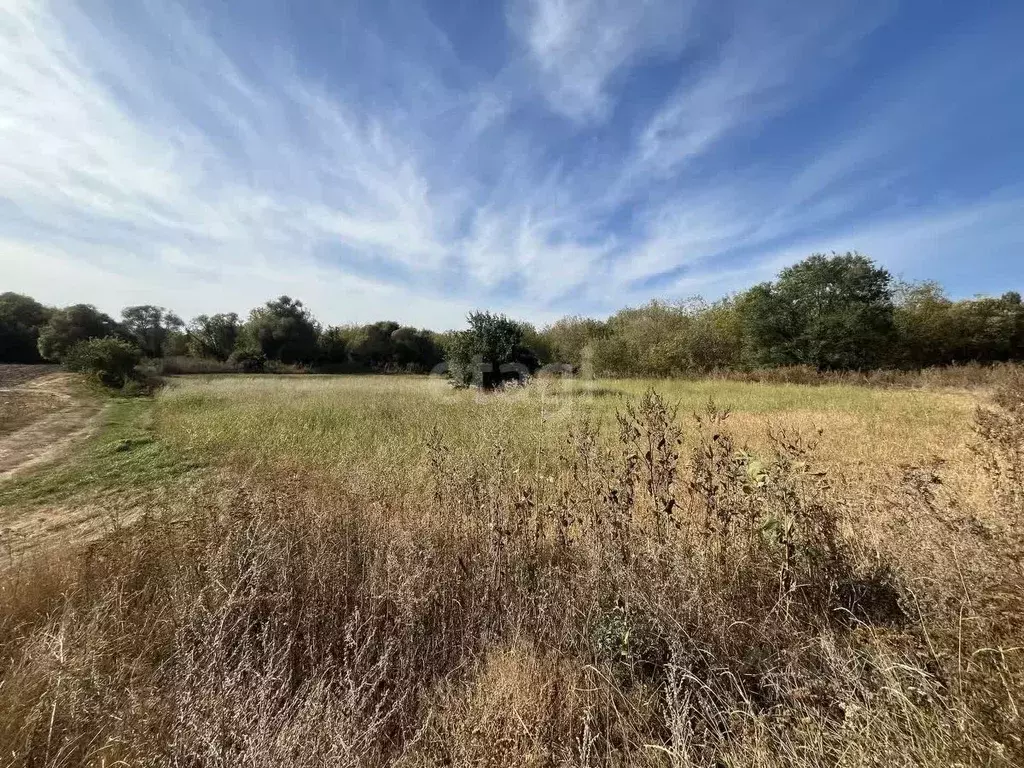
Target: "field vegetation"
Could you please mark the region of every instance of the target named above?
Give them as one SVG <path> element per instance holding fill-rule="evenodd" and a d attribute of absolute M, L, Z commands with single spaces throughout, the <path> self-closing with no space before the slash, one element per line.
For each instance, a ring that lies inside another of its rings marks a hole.
<path fill-rule="evenodd" d="M 1024 689 L 1021 514 L 1024 509 L 1024 377 L 1009 367 L 985 389 L 879 389 L 828 383 L 542 378 L 494 392 L 454 388 L 441 379 L 409 376 L 195 376 L 173 380 L 153 397 L 108 399 L 99 433 L 70 459 L 0 482 L 0 503 L 6 523 L 71 515 L 76 524 L 14 542 L 0 584 L 0 761 L 13 765 L 488 765 L 492 766 L 1017 765 L 1024 760 L 1019 706 Z"/>
<path fill-rule="evenodd" d="M 64 374 L 33 364 L 0 369 L 0 765 L 61 766 L 884 766 L 1022 765 L 1024 664 L 1024 306 L 1018 293 L 951 301 L 933 284 L 904 285 L 862 255 L 811 256 L 768 282 L 717 302 L 650 303 L 600 319 L 568 317 L 542 329 L 489 311 L 469 314 L 467 328 L 439 333 L 389 322 L 324 327 L 299 300 L 284 295 L 249 312 L 199 315 L 188 323 L 161 306 L 128 306 L 117 320 L 88 304 L 50 309 L 25 296 L 0 294 L 0 363 L 60 362 Z"/>
<path fill-rule="evenodd" d="M 935 282 L 903 283 L 861 254 L 814 255 L 782 271 L 777 279 L 710 303 L 698 297 L 680 301 L 654 300 L 643 306 L 624 308 L 603 320 L 569 315 L 543 328 L 482 311 L 469 315 L 469 329 L 438 332 L 385 320 L 360 325 L 324 326 L 301 301 L 285 295 L 252 309 L 245 319 L 233 312 L 197 316 L 187 323 L 166 308 L 149 305 L 125 307 L 118 321 L 89 304 L 52 308 L 17 293 L 0 293 L 0 363 L 71 362 L 114 358 L 115 346 L 75 351 L 75 346 L 106 337 L 132 346 L 148 363 L 147 370 L 160 373 L 221 372 L 431 372 L 443 364 L 453 379 L 490 385 L 506 379 L 497 368 L 504 363 L 532 373 L 542 366 L 568 367 L 592 377 L 675 378 L 732 375 L 766 378 L 776 370 L 823 372 L 828 375 L 856 373 L 861 383 L 908 381 L 921 369 L 953 366 L 981 377 L 992 364 L 1024 361 L 1024 305 L 1018 292 L 953 300 Z M 481 373 L 470 366 L 478 355 L 496 369 Z"/>

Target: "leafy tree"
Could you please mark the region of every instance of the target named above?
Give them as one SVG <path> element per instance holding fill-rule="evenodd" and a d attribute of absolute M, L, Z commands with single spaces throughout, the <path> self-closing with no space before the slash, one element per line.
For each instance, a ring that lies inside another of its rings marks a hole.
<path fill-rule="evenodd" d="M 741 297 L 738 305 L 754 362 L 769 365 L 804 364 L 824 369 L 861 369 L 873 367 L 886 356 L 894 328 L 893 290 L 889 273 L 864 256 L 850 253 L 828 256 L 817 254 L 781 272 L 777 282 L 757 285 Z"/>
<path fill-rule="evenodd" d="M 381 321 L 376 323 L 356 327 L 351 330 L 348 340 L 348 349 L 352 361 L 358 365 L 375 370 L 384 370 L 395 364 L 395 352 L 392 336 L 401 326 L 395 321 Z"/>
<path fill-rule="evenodd" d="M 742 366 L 744 339 L 742 321 L 736 307 L 736 301 L 731 298 L 726 298 L 708 305 L 701 300 L 696 300 L 692 311 L 689 335 L 687 341 L 687 369 L 696 372 L 705 373 L 717 369 L 734 369 Z"/>
<path fill-rule="evenodd" d="M 188 343 L 190 353 L 196 357 L 212 358 L 222 362 L 227 360 L 235 349 L 242 329 L 237 313 L 223 313 L 210 316 L 201 314 L 192 320 L 188 328 Z"/>
<path fill-rule="evenodd" d="M 560 319 L 542 331 L 542 335 L 547 342 L 551 361 L 571 364 L 576 370 L 584 367 L 586 359 L 594 350 L 595 344 L 609 335 L 607 324 L 598 320 L 577 316 L 571 316 Z"/>
<path fill-rule="evenodd" d="M 348 360 L 348 345 L 346 329 L 332 326 L 322 332 L 318 340 L 318 361 L 323 364 L 332 365 L 345 364 Z"/>
<path fill-rule="evenodd" d="M 1017 292 L 1009 292 L 997 299 L 988 297 L 951 301 L 936 282 L 898 285 L 895 315 L 897 341 L 889 364 L 901 367 L 920 367 L 969 362 L 983 363 L 1024 359 L 1024 307 Z"/>
<path fill-rule="evenodd" d="M 282 296 L 252 311 L 242 333 L 244 345 L 258 350 L 268 359 L 290 364 L 295 363 L 309 363 L 315 361 L 318 353 L 319 326 L 302 303 L 287 296 Z"/>
<path fill-rule="evenodd" d="M 175 314 L 161 307 L 150 305 L 139 305 L 126 308 L 122 311 L 122 328 L 129 339 L 134 342 L 144 356 L 154 358 L 163 357 L 165 344 L 174 333 L 180 333 L 184 326 L 183 321 Z"/>
<path fill-rule="evenodd" d="M 0 294 L 0 362 L 13 363 L 36 363 L 41 361 L 38 345 L 39 333 L 50 317 L 50 310 L 28 296 L 10 292 Z"/>
<path fill-rule="evenodd" d="M 91 305 L 81 304 L 54 311 L 45 325 L 40 329 L 38 346 L 41 356 L 47 360 L 62 361 L 65 355 L 75 344 L 86 340 L 122 335 L 122 330 L 114 320 Z"/>
<path fill-rule="evenodd" d="M 432 332 L 411 327 L 400 327 L 391 333 L 391 341 L 393 352 L 393 359 L 398 366 L 407 371 L 429 371 L 443 360 L 443 354 Z"/>
<path fill-rule="evenodd" d="M 902 283 L 896 286 L 895 295 L 894 322 L 896 341 L 887 364 L 897 367 L 918 368 L 946 363 L 952 360 L 956 349 L 962 346 L 961 330 L 956 327 L 954 302 L 947 298 L 941 286 L 937 283 L 929 281 L 915 284 Z"/>
<path fill-rule="evenodd" d="M 447 338 L 446 361 L 453 380 L 462 385 L 474 385 L 489 390 L 504 381 L 518 379 L 537 368 L 537 357 L 523 346 L 523 326 L 503 315 L 477 311 L 468 315 L 469 329 L 451 334 Z"/>
<path fill-rule="evenodd" d="M 545 333 L 537 330 L 533 324 L 524 322 L 520 324 L 523 332 L 522 345 L 532 353 L 540 364 L 545 364 L 555 362 L 560 362 L 555 359 L 554 347 L 549 336 Z"/>
<path fill-rule="evenodd" d="M 128 341 L 112 337 L 94 338 L 78 342 L 64 353 L 63 366 L 69 370 L 89 374 L 108 387 L 123 387 L 134 377 L 136 368 L 141 358 L 140 350 Z"/>
<path fill-rule="evenodd" d="M 169 332 L 164 342 L 162 351 L 163 357 L 181 357 L 188 356 L 190 352 L 189 337 L 187 332 L 180 329 L 174 329 Z"/>

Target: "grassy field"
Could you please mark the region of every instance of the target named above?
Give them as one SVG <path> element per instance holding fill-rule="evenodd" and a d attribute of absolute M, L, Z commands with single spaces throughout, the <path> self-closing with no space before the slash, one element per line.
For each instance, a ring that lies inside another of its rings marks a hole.
<path fill-rule="evenodd" d="M 566 432 L 583 417 L 592 420 L 609 442 L 616 441 L 615 415 L 627 401 L 655 386 L 679 415 L 686 437 L 693 437 L 693 416 L 711 400 L 732 411 L 731 428 L 738 440 L 765 448 L 770 426 L 796 428 L 811 434 L 823 429 L 819 458 L 827 464 L 870 470 L 932 460 L 964 461 L 976 399 L 969 394 L 904 390 L 876 390 L 855 386 L 813 387 L 725 382 L 619 381 L 548 381 L 499 395 L 453 390 L 443 381 L 412 377 L 302 377 L 236 377 L 177 380 L 156 399 L 155 421 L 162 436 L 181 450 L 242 466 L 267 465 L 280 469 L 299 468 L 342 480 L 377 478 L 389 491 L 419 488 L 428 469 L 425 450 L 432 434 L 439 433 L 449 447 L 479 456 L 496 443 L 502 444 L 523 471 L 542 472 L 550 469 L 562 451 Z"/>
<path fill-rule="evenodd" d="M 65 461 L 0 483 L 3 524 L 29 539 L 34 521 L 117 519 L 118 525 L 69 527 L 74 536 L 44 537 L 15 548 L 0 584 L 0 760 L 10 764 L 325 765 L 1015 765 L 1024 760 L 1019 699 L 1023 687 L 1020 520 L 1024 501 L 1024 383 L 990 406 L 989 393 L 726 382 L 547 380 L 504 393 L 480 394 L 421 377 L 232 376 L 175 378 L 153 398 L 109 401 L 100 433 Z"/>

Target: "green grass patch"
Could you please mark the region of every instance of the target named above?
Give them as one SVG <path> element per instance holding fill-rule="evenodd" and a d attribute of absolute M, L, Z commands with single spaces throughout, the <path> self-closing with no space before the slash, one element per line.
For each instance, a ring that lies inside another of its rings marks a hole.
<path fill-rule="evenodd" d="M 118 494 L 134 495 L 171 484 L 203 465 L 161 440 L 154 419 L 154 401 L 149 398 L 115 398 L 107 406 L 99 433 L 75 448 L 72 454 L 60 462 L 41 468 L 33 473 L 0 483 L 0 507 L 15 506 L 30 506 L 65 502 L 81 498 L 95 499 Z"/>

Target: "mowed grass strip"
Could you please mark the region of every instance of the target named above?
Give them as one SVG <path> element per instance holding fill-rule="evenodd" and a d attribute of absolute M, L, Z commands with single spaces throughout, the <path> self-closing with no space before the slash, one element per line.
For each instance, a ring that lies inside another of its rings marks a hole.
<path fill-rule="evenodd" d="M 17 507 L 78 501 L 92 501 L 114 494 L 134 496 L 169 486 L 200 466 L 200 462 L 175 451 L 167 442 L 158 438 L 158 431 L 154 423 L 154 400 L 145 398 L 117 398 L 110 402 L 104 414 L 103 424 L 96 435 L 76 448 L 72 454 L 57 463 L 42 467 L 32 473 L 0 482 L 0 507 Z"/>

